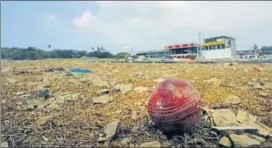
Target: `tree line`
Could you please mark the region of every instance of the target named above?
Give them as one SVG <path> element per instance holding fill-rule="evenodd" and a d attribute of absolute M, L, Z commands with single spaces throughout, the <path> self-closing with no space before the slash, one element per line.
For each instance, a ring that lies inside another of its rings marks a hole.
<path fill-rule="evenodd" d="M 2 59 L 19 60 L 34 60 L 52 58 L 78 58 L 87 57 L 106 58 L 125 58 L 126 56 L 130 56 L 130 54 L 128 53 L 122 52 L 115 55 L 111 53 L 102 47 L 97 46 L 99 47 L 94 48 L 92 46 L 91 51 L 81 50 L 82 51 L 69 49 L 68 50 L 58 49 L 50 51 L 48 51 L 40 49 L 34 47 L 22 48 L 12 47 L 14 48 L 1 48 L 1 57 Z M 48 45 L 49 49 L 51 46 L 49 47 Z"/>

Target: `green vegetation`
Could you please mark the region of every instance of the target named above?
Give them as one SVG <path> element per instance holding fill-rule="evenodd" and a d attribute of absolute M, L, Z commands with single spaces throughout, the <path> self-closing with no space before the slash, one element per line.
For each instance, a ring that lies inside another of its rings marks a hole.
<path fill-rule="evenodd" d="M 114 56 L 117 58 L 126 58 L 131 56 L 129 53 L 125 52 L 121 52 L 117 54 Z"/>
<path fill-rule="evenodd" d="M 1 58 L 5 59 L 18 60 L 35 60 L 39 59 L 56 58 L 75 58 L 88 57 L 107 58 L 111 58 L 115 56 L 111 53 L 107 51 L 102 47 L 92 48 L 92 51 L 88 52 L 83 50 L 83 51 L 74 50 L 68 49 L 70 50 L 62 50 L 58 49 L 51 51 L 47 51 L 40 49 L 34 48 L 36 47 L 20 48 L 15 47 L 13 48 L 1 48 Z M 49 50 L 51 46 L 52 45 L 48 45 Z"/>

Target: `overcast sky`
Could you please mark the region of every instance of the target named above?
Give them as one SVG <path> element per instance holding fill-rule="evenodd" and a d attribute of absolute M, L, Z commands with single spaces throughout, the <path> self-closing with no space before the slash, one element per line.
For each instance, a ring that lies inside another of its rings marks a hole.
<path fill-rule="evenodd" d="M 60 1 L 56 2 L 50 1 L 42 1 L 16 2 L 1 2 L 1 47 L 24 47 L 33 46 L 46 49 L 49 43 L 53 48 L 68 49 L 79 49 L 77 50 L 89 49 L 93 46 L 99 45 L 114 53 L 120 52 L 123 46 L 128 46 L 132 47 L 134 52 L 162 49 L 165 45 L 192 42 L 198 42 L 198 32 L 204 33 L 204 38 L 222 35 L 226 35 L 236 38 L 238 50 L 243 50 L 251 47 L 256 43 L 259 47 L 272 44 L 272 2 L 268 1 L 258 2 L 257 1 L 231 2 L 210 1 L 196 2 L 174 1 L 170 2 L 156 1 L 151 2 L 145 1 L 113 2 L 99 1 L 101 2 L 87 1 L 78 2 L 72 1 Z"/>

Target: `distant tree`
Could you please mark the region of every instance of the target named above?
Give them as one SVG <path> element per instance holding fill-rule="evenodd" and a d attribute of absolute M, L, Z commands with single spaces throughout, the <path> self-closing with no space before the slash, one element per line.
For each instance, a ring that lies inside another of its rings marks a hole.
<path fill-rule="evenodd" d="M 117 58 L 125 58 L 131 56 L 128 52 L 121 52 L 117 54 L 114 56 Z"/>

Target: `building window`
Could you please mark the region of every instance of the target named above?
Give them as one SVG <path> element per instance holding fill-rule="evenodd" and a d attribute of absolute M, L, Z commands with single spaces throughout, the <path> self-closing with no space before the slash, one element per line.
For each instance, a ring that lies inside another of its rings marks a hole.
<path fill-rule="evenodd" d="M 213 50 L 216 50 L 216 46 L 214 44 L 212 47 Z"/>
<path fill-rule="evenodd" d="M 219 45 L 217 45 L 217 49 L 221 49 L 221 46 Z"/>
<path fill-rule="evenodd" d="M 209 46 L 209 50 L 212 50 L 212 46 Z"/>

